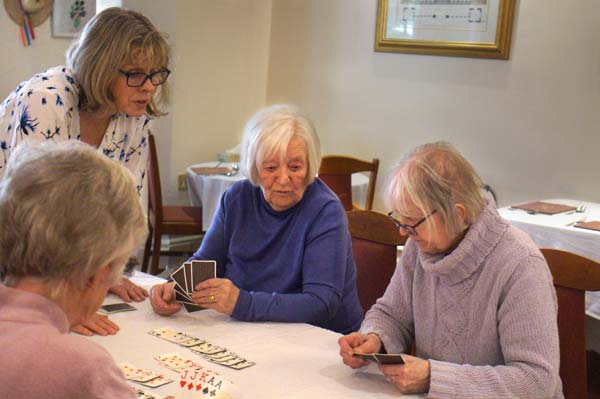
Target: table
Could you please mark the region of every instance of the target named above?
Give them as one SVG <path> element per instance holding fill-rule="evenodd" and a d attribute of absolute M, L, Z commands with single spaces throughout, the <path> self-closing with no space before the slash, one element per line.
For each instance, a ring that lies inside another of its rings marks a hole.
<path fill-rule="evenodd" d="M 153 313 L 149 301 L 143 302 L 134 304 L 139 311 L 118 313 L 110 316 L 122 328 L 116 335 L 107 337 L 95 336 L 89 338 L 104 347 L 112 354 L 116 362 L 126 361 L 140 367 L 161 373 L 172 378 L 177 378 L 178 374 L 159 365 L 151 356 L 159 354 L 177 352 L 186 357 L 197 359 L 199 363 L 221 374 L 235 385 L 236 398 L 284 398 L 295 399 L 318 398 L 423 398 L 423 395 L 403 395 L 373 366 L 358 372 L 342 364 L 338 351 L 337 340 L 340 334 L 306 324 L 290 323 L 256 322 L 250 323 L 237 321 L 210 309 L 190 314 L 184 310 L 170 317 L 162 317 Z M 239 371 L 211 363 L 180 346 L 150 335 L 146 331 L 167 326 L 190 334 L 227 348 L 257 363 L 252 367 Z M 164 280 L 137 271 L 131 280 L 147 288 Z M 179 387 L 176 381 L 155 389 L 148 388 L 132 383 L 143 389 L 163 395 L 177 395 Z M 106 298 L 105 303 L 119 302 L 118 298 L 111 294 Z"/>
<path fill-rule="evenodd" d="M 220 199 L 225 190 L 238 181 L 246 178 L 239 172 L 233 176 L 219 175 L 199 175 L 191 169 L 198 167 L 215 167 L 215 166 L 231 168 L 234 163 L 216 162 L 208 162 L 188 166 L 187 171 L 188 195 L 192 206 L 198 206 L 202 205 L 203 211 L 203 230 L 207 230 L 218 207 Z M 352 182 L 352 199 L 358 204 L 364 206 L 367 197 L 369 178 L 365 175 L 360 173 L 356 173 L 351 176 Z"/>
<path fill-rule="evenodd" d="M 586 206 L 586 211 L 581 213 L 571 212 L 553 215 L 531 214 L 524 210 L 505 207 L 498 210 L 501 216 L 517 227 L 529 234 L 538 247 L 560 249 L 578 254 L 600 262 L 600 232 L 586 229 L 576 228 L 571 225 L 574 221 L 593 220 L 600 220 L 600 204 L 569 199 L 550 199 L 543 202 L 557 203 L 575 206 Z M 586 321 L 586 344 L 588 348 L 600 352 L 600 292 L 586 292 L 586 313 L 588 317 Z"/>

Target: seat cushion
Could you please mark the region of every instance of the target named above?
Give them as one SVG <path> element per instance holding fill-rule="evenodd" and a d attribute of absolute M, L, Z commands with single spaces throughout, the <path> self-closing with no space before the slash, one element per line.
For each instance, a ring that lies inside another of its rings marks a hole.
<path fill-rule="evenodd" d="M 202 232 L 202 207 L 170 206 L 165 206 L 163 209 L 163 219 L 162 226 L 163 233 L 172 234 L 198 234 Z"/>

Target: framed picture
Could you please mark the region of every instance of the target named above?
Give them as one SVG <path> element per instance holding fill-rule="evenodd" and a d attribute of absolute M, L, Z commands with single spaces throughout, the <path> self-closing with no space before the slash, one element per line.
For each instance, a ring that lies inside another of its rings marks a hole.
<path fill-rule="evenodd" d="M 472 57 L 508 59 L 509 55 L 515 0 L 378 0 L 375 47 L 376 51 Z"/>
<path fill-rule="evenodd" d="M 96 13 L 96 0 L 54 0 L 52 19 L 52 37 L 74 37 L 83 27 Z"/>

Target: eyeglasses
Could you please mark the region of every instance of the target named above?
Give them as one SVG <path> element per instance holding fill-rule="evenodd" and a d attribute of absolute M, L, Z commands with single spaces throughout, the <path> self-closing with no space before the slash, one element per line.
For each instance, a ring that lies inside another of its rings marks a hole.
<path fill-rule="evenodd" d="M 393 212 L 390 212 L 387 214 L 390 219 L 398 229 L 403 229 L 407 234 L 411 236 L 415 236 L 418 234 L 416 228 L 424 222 L 431 216 L 437 212 L 434 209 L 433 211 L 413 225 L 404 224 L 399 221 L 393 217 Z"/>
<path fill-rule="evenodd" d="M 148 74 L 141 72 L 128 72 L 118 69 L 118 72 L 126 77 L 126 82 L 129 87 L 140 87 L 144 85 L 149 78 L 153 86 L 158 86 L 165 83 L 171 71 L 167 69 L 158 71 Z"/>

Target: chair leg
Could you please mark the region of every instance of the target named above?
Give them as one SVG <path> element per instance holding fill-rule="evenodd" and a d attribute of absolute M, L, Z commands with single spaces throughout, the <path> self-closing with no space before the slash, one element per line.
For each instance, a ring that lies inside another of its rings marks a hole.
<path fill-rule="evenodd" d="M 154 235 L 154 242 L 152 254 L 151 271 L 151 275 L 157 275 L 159 272 L 159 264 L 160 256 L 161 240 L 162 232 L 157 228 L 154 232 L 153 237 Z"/>
<path fill-rule="evenodd" d="M 149 230 L 147 238 L 144 249 L 143 262 L 142 261 L 141 271 L 148 273 L 149 272 L 148 265 L 149 260 L 151 251 L 151 246 L 153 234 L 153 230 L 151 226 L 149 226 Z"/>

